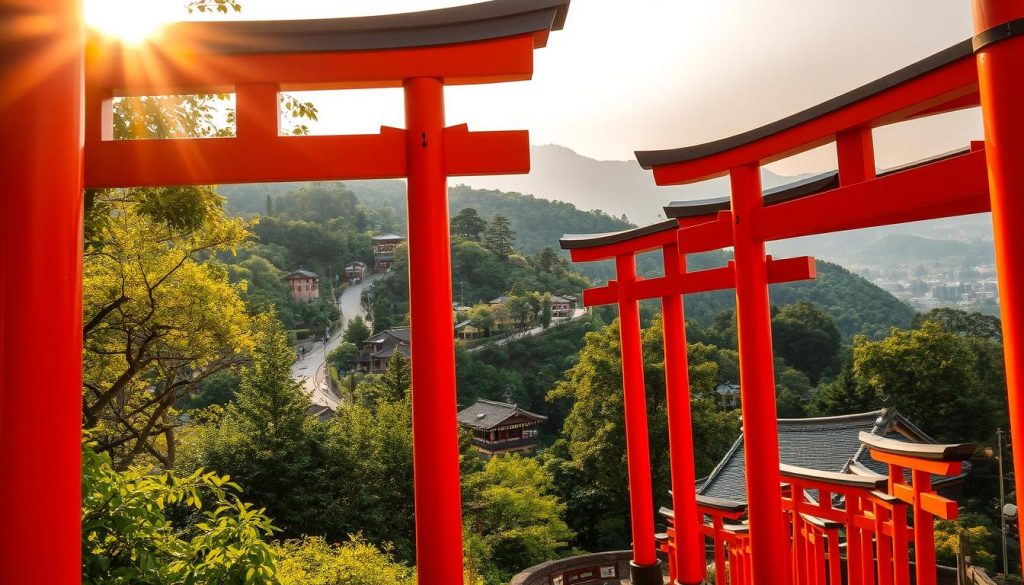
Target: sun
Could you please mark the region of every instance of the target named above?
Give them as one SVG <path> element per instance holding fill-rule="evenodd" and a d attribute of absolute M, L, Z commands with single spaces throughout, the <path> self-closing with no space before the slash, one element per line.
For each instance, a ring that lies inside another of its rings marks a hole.
<path fill-rule="evenodd" d="M 182 3 L 175 4 L 166 0 L 84 0 L 84 17 L 86 26 L 103 35 L 117 39 L 127 44 L 140 44 L 151 38 L 164 26 L 180 18 L 182 10 Z"/>

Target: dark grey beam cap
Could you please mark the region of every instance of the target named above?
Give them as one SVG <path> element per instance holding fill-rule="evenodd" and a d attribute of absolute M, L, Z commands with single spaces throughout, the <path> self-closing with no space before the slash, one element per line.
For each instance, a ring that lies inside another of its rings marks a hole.
<path fill-rule="evenodd" d="M 184 22 L 173 24 L 162 30 L 160 43 L 188 45 L 202 52 L 220 54 L 246 54 L 377 50 L 425 47 L 486 40 L 562 29 L 571 0 L 493 0 L 488 2 L 427 11 L 375 16 L 328 19 L 259 21 Z"/>
<path fill-rule="evenodd" d="M 889 479 L 883 476 L 869 477 L 859 475 L 825 471 L 784 464 L 780 464 L 781 475 L 785 478 L 801 479 L 835 485 L 874 490 L 884 489 L 887 485 Z"/>
<path fill-rule="evenodd" d="M 565 234 L 559 241 L 562 249 L 572 249 L 593 248 L 631 240 L 643 236 L 657 233 L 678 228 L 678 223 L 673 219 L 646 226 L 623 231 L 593 234 Z"/>
<path fill-rule="evenodd" d="M 831 171 L 791 183 L 766 190 L 763 195 L 765 206 L 789 201 L 839 187 L 838 171 Z M 707 215 L 730 209 L 730 200 L 727 195 L 713 198 L 690 201 L 675 201 L 664 207 L 665 216 L 675 219 Z"/>
<path fill-rule="evenodd" d="M 975 445 L 971 443 L 953 444 L 913 443 L 886 438 L 861 431 L 858 437 L 861 443 L 873 449 L 892 454 L 932 460 L 947 461 L 965 461 L 970 459 L 976 449 Z"/>

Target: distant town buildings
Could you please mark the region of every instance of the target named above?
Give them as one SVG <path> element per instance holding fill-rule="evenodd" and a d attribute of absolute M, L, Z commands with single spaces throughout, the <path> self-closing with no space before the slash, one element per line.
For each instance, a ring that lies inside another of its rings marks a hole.
<path fill-rule="evenodd" d="M 366 340 L 362 349 L 357 356 L 357 369 L 364 373 L 383 373 L 387 368 L 388 362 L 396 353 L 400 353 L 407 358 L 411 358 L 410 332 L 408 327 L 396 327 L 375 334 Z"/>
<path fill-rule="evenodd" d="M 285 276 L 284 279 L 290 286 L 290 294 L 293 300 L 300 302 L 312 302 L 319 299 L 319 276 L 315 273 L 300 269 Z"/>
<path fill-rule="evenodd" d="M 394 233 L 388 233 L 371 238 L 371 243 L 374 254 L 374 271 L 379 273 L 388 271 L 394 263 L 394 251 L 398 246 L 406 241 L 406 238 Z"/>
<path fill-rule="evenodd" d="M 521 453 L 530 453 L 536 449 L 538 437 L 538 427 L 547 417 L 520 409 L 518 405 L 481 399 L 472 405 L 458 413 L 458 421 L 461 427 L 473 433 L 472 443 L 483 456 L 490 457 L 498 454 Z"/>
<path fill-rule="evenodd" d="M 994 264 L 985 264 L 966 266 L 963 261 L 946 263 L 918 263 L 888 267 L 860 266 L 855 270 L 876 285 L 919 311 L 927 311 L 935 308 L 944 307 L 980 312 L 993 315 L 998 313 L 999 296 Z"/>
<path fill-rule="evenodd" d="M 349 280 L 356 279 L 361 279 L 365 277 L 368 270 L 368 266 L 364 262 L 356 260 L 358 261 L 352 261 L 345 265 L 345 275 Z"/>

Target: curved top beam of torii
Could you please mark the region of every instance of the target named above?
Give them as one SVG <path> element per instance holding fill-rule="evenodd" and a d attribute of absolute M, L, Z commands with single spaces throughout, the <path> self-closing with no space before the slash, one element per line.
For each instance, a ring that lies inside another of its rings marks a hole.
<path fill-rule="evenodd" d="M 732 168 L 749 163 L 766 164 L 822 145 L 837 139 L 841 133 L 854 129 L 868 129 L 893 123 L 979 105 L 978 78 L 971 40 L 967 40 L 872 82 L 810 108 L 753 130 L 707 143 L 665 150 L 636 151 L 637 160 L 644 169 L 653 170 L 658 185 L 684 184 L 723 175 Z"/>
<path fill-rule="evenodd" d="M 401 86 L 403 80 L 413 77 L 438 77 L 448 85 L 528 80 L 532 74 L 532 50 L 546 45 L 550 32 L 563 28 L 570 0 L 494 0 L 483 3 L 422 12 L 366 17 L 281 21 L 180 22 L 161 29 L 150 41 L 134 47 L 95 34 L 89 37 L 86 65 L 87 86 L 121 95 L 148 95 L 175 90 L 222 92 L 239 83 L 274 83 L 284 90 Z"/>
<path fill-rule="evenodd" d="M 161 36 L 161 44 L 167 47 L 210 54 L 278 53 L 397 49 L 444 45 L 493 39 L 524 34 L 533 34 L 536 48 L 545 47 L 549 31 L 562 29 L 568 12 L 569 0 L 493 0 L 489 2 L 416 12 L 359 17 L 271 21 L 183 22 L 166 27 Z"/>

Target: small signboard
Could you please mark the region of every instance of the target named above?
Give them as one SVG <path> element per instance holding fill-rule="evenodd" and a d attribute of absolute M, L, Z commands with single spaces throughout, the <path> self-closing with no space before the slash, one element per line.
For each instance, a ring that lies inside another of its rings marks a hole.
<path fill-rule="evenodd" d="M 618 564 L 611 564 L 609 565 L 598 565 L 568 570 L 556 575 L 549 576 L 550 585 L 581 585 L 619 577 Z"/>

